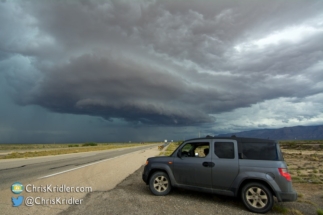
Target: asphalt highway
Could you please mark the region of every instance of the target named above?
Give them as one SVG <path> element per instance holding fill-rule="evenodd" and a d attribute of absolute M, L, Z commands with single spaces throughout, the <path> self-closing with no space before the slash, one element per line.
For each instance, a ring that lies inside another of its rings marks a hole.
<path fill-rule="evenodd" d="M 48 215 L 54 215 L 67 210 L 69 206 L 85 204 L 89 200 L 84 197 L 98 192 L 110 190 L 139 168 L 143 166 L 148 157 L 156 156 L 160 152 L 154 144 L 149 144 L 141 146 L 130 148 L 117 149 L 104 151 L 91 152 L 52 156 L 23 159 L 0 160 L 0 214 L 9 215 L 19 214 Z M 26 188 L 20 193 L 16 194 L 11 191 L 11 185 L 15 182 L 19 182 Z M 72 189 L 46 190 L 40 188 L 49 187 L 67 187 Z"/>
<path fill-rule="evenodd" d="M 35 179 L 42 178 L 48 176 L 66 171 L 72 170 L 83 166 L 92 164 L 112 158 L 135 152 L 139 150 L 147 149 L 152 147 L 154 145 L 145 145 L 145 146 L 117 149 L 111 150 L 80 153 L 53 156 L 39 157 L 23 159 L 16 159 L 0 160 L 0 190 L 6 188 L 10 187 L 13 182 L 17 181 Z"/>

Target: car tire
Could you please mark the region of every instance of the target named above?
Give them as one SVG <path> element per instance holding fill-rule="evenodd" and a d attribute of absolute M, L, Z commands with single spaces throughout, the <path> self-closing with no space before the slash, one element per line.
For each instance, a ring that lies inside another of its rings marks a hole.
<path fill-rule="evenodd" d="M 251 212 L 260 213 L 265 213 L 272 209 L 274 201 L 272 192 L 264 185 L 260 183 L 259 183 L 254 182 L 246 184 L 242 189 L 241 196 L 244 204 Z"/>
<path fill-rule="evenodd" d="M 155 172 L 150 178 L 149 183 L 149 187 L 151 191 L 154 195 L 161 196 L 167 195 L 169 193 L 171 189 L 171 184 L 168 175 L 164 172 Z"/>

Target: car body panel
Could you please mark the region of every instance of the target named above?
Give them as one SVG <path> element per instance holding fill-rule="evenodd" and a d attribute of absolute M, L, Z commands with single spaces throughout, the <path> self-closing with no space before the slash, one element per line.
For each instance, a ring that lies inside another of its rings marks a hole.
<path fill-rule="evenodd" d="M 212 169 L 212 185 L 213 189 L 218 190 L 229 190 L 231 186 L 231 185 L 237 176 L 239 172 L 239 162 L 238 158 L 237 141 L 233 140 L 225 140 L 219 139 L 221 140 L 216 140 L 212 142 L 212 148 L 211 152 L 212 156 L 212 162 L 214 163 L 214 167 Z M 232 159 L 228 159 L 220 158 L 215 154 L 213 149 L 215 144 L 220 143 L 218 142 L 224 143 L 222 142 L 233 143 L 234 145 L 234 158 Z"/>

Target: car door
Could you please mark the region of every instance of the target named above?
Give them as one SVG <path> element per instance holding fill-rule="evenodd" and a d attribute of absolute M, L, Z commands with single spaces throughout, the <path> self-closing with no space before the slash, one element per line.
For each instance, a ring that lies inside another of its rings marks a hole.
<path fill-rule="evenodd" d="M 183 155 L 181 157 L 175 156 L 173 163 L 173 171 L 175 179 L 179 184 L 184 185 L 199 187 L 208 188 L 212 189 L 212 181 L 211 179 L 212 167 L 208 165 L 211 163 L 211 152 L 205 155 L 210 147 L 210 140 L 200 141 L 187 142 L 180 150 Z"/>
<path fill-rule="evenodd" d="M 222 190 L 228 190 L 238 174 L 239 169 L 237 145 L 237 140 L 225 140 L 218 139 L 220 140 L 215 140 L 212 144 L 212 163 L 214 163 L 214 167 L 212 169 L 212 185 L 213 189 Z"/>

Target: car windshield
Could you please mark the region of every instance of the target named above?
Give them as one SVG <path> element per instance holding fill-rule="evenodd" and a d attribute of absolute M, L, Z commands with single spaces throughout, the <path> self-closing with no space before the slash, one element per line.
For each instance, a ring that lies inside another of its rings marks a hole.
<path fill-rule="evenodd" d="M 174 154 L 177 150 L 177 149 L 183 145 L 185 141 L 181 141 L 183 142 L 178 142 L 177 145 L 178 145 L 171 155 L 169 155 L 170 157 L 174 155 Z"/>

